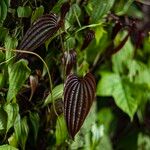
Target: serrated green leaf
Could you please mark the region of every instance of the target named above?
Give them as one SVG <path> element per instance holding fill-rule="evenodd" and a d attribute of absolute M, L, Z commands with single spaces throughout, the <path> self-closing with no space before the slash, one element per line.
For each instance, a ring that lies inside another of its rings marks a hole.
<path fill-rule="evenodd" d="M 62 98 L 63 92 L 63 88 L 64 88 L 63 84 L 59 84 L 61 85 L 57 85 L 52 91 L 52 95 L 51 92 L 47 97 L 45 101 L 43 106 L 45 106 L 49 104 L 50 103 L 51 103 L 56 100 L 60 98 Z"/>
<path fill-rule="evenodd" d="M 16 148 L 7 144 L 5 145 L 0 146 L 0 150 L 20 150 Z"/>
<path fill-rule="evenodd" d="M 29 118 L 32 125 L 31 131 L 32 129 L 34 137 L 34 142 L 36 143 L 37 138 L 38 134 L 39 127 L 40 123 L 40 119 L 38 113 L 34 112 L 30 112 L 29 114 Z"/>
<path fill-rule="evenodd" d="M 59 145 L 63 143 L 66 139 L 68 134 L 67 135 L 67 131 L 68 133 L 65 120 L 63 115 L 62 115 L 58 117 L 56 125 L 56 129 L 55 133 L 56 139 L 56 145 Z"/>
<path fill-rule="evenodd" d="M 137 97 L 133 97 L 132 88 L 131 90 L 130 84 L 126 83 L 126 81 L 125 81 L 117 74 L 105 72 L 106 73 L 102 73 L 102 77 L 98 84 L 97 89 L 97 95 L 100 96 L 112 96 L 114 99 L 117 106 L 130 116 L 131 120 L 133 118 L 134 112 L 135 114 L 139 101 L 138 103 Z"/>
<path fill-rule="evenodd" d="M 44 11 L 44 7 L 42 6 L 38 7 L 36 9 L 32 14 L 31 19 L 31 23 L 32 23 L 38 19 L 39 17 L 43 15 Z"/>
<path fill-rule="evenodd" d="M 7 100 L 8 102 L 12 100 L 16 95 L 24 83 L 27 78 L 28 78 L 30 74 L 30 70 L 27 65 L 28 64 L 26 60 L 21 59 L 12 66 L 9 71 L 9 89 L 7 95 Z"/>
<path fill-rule="evenodd" d="M 27 18 L 31 16 L 32 12 L 32 10 L 30 6 L 27 6 L 23 7 L 19 6 L 17 9 L 17 13 L 19 18 Z"/>
<path fill-rule="evenodd" d="M 17 116 L 19 112 L 19 109 L 18 104 L 14 103 L 11 103 L 4 105 L 4 109 L 7 114 L 7 124 L 6 131 L 7 133 L 12 126 L 13 126 Z"/>
<path fill-rule="evenodd" d="M 18 143 L 19 143 L 23 150 L 25 150 L 25 145 L 28 137 L 29 129 L 27 122 L 27 118 L 25 116 L 22 120 L 19 115 L 18 115 L 17 119 L 16 119 L 14 127 L 15 131 L 16 138 Z"/>
<path fill-rule="evenodd" d="M 93 23 L 97 23 L 98 22 L 102 19 L 105 14 L 106 16 L 108 12 L 109 12 L 113 5 L 115 1 L 113 0 L 93 0 L 90 2 L 92 6 L 91 6 L 92 8 L 90 14 L 91 18 L 91 22 Z"/>

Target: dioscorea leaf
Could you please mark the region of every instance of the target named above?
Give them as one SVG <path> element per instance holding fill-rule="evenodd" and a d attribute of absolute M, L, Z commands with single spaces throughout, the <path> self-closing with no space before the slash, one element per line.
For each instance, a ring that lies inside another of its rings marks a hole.
<path fill-rule="evenodd" d="M 33 24 L 28 30 L 22 40 L 20 45 L 19 45 L 18 49 L 22 49 L 30 51 L 36 50 L 35 49 L 42 44 L 49 38 L 53 36 L 61 26 L 62 25 L 62 21 L 61 21 L 60 17 L 59 17 L 55 14 L 53 13 L 49 13 L 51 14 L 44 15 L 41 17 L 34 23 Z"/>
<path fill-rule="evenodd" d="M 82 45 L 81 50 L 83 50 L 88 47 L 88 46 L 93 39 L 94 39 L 95 35 L 94 31 L 92 30 L 88 30 L 86 34 Z"/>
<path fill-rule="evenodd" d="M 73 50 L 67 51 L 66 50 L 63 56 L 62 61 L 65 66 L 65 69 L 66 75 L 70 74 L 71 71 L 73 67 L 76 63 L 76 55 L 77 55 L 76 51 L 72 49 Z"/>
<path fill-rule="evenodd" d="M 89 111 L 94 100 L 95 94 L 96 84 L 94 76 L 90 73 L 87 73 L 84 78 L 80 78 L 73 74 L 69 75 L 67 78 L 64 89 L 64 113 L 68 131 L 71 137 L 73 138 L 80 129 Z"/>

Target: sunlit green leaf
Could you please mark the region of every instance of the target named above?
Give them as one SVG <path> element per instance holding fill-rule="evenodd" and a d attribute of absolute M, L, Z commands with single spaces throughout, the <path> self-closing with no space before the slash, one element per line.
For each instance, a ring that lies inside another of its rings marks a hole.
<path fill-rule="evenodd" d="M 27 65 L 27 61 L 26 61 L 22 59 L 23 60 L 21 60 L 17 62 L 10 68 L 9 73 L 9 89 L 7 95 L 7 101 L 9 101 L 13 99 L 16 95 L 24 83 L 25 81 L 28 77 L 30 73 L 30 70 Z"/>
<path fill-rule="evenodd" d="M 18 17 L 21 18 L 27 18 L 31 16 L 32 12 L 32 10 L 30 6 L 24 6 L 26 7 L 19 6 L 17 10 Z"/>
<path fill-rule="evenodd" d="M 62 98 L 63 92 L 63 84 L 59 84 L 61 85 L 57 85 L 52 91 L 52 95 L 51 92 L 47 97 L 44 103 L 44 106 L 49 105 L 47 104 L 51 103 L 56 100 L 60 98 Z"/>
<path fill-rule="evenodd" d="M 20 150 L 16 148 L 7 144 L 5 145 L 0 146 L 0 150 Z"/>
<path fill-rule="evenodd" d="M 63 114 L 62 116 L 59 116 L 57 120 L 56 126 L 56 130 L 55 134 L 56 138 L 56 144 L 59 145 L 63 143 L 66 139 L 68 134 L 67 133 L 66 123 L 65 122 Z"/>
<path fill-rule="evenodd" d="M 129 84 L 125 81 L 117 74 L 105 72 L 106 73 L 102 73 L 102 77 L 98 84 L 97 89 L 97 95 L 100 96 L 113 96 L 113 97 L 115 101 L 117 106 L 130 116 L 131 120 L 132 119 L 134 114 L 136 111 L 138 104 L 138 100 L 133 96 L 132 91 L 132 90 Z"/>

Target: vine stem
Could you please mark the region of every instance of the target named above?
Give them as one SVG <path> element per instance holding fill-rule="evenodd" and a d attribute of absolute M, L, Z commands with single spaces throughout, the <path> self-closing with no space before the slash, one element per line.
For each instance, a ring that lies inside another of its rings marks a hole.
<path fill-rule="evenodd" d="M 50 86 L 50 91 L 52 100 L 52 104 L 54 109 L 54 111 L 57 117 L 58 117 L 58 116 L 55 106 L 52 94 L 52 88 L 53 84 L 52 86 L 52 81 L 49 69 L 46 63 L 43 59 L 42 57 L 35 53 L 30 51 L 23 50 L 11 49 L 10 51 L 16 52 L 19 53 L 24 53 L 34 55 L 40 59 L 42 61 L 46 68 L 48 74 Z M 0 50 L 3 51 L 8 51 L 8 50 L 2 47 L 0 47 Z M 0 64 L 1 66 L 1 64 L 6 63 L 12 59 L 12 56 L 11 58 Z"/>

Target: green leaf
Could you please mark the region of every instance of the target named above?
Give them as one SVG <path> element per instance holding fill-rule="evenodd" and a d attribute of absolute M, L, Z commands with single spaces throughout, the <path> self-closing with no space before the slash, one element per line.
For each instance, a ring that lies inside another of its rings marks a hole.
<path fill-rule="evenodd" d="M 37 139 L 39 127 L 40 123 L 40 119 L 38 113 L 34 112 L 30 112 L 29 114 L 29 118 L 32 125 L 32 129 L 34 137 L 34 138 L 35 144 Z"/>
<path fill-rule="evenodd" d="M 10 5 L 10 0 L 1 0 L 0 3 L 0 23 L 3 23 L 6 18 L 9 5 Z"/>
<path fill-rule="evenodd" d="M 18 43 L 17 39 L 9 36 L 8 35 L 5 39 L 5 43 L 4 43 L 6 50 L 7 48 L 6 55 L 6 60 L 10 59 L 13 55 L 15 53 L 11 51 L 11 49 L 15 49 L 17 47 Z"/>
<path fill-rule="evenodd" d="M 90 13 L 89 13 L 91 17 L 91 21 L 92 23 L 96 23 L 100 21 L 103 17 L 103 16 L 107 14 L 112 7 L 115 1 L 113 0 L 92 0 L 89 4 L 91 5 L 91 9 Z"/>
<path fill-rule="evenodd" d="M 119 15 L 125 15 L 123 14 L 127 13 L 128 10 L 131 5 L 134 1 L 135 0 L 127 0 L 129 1 L 125 1 L 123 4 L 123 9 L 121 6 L 119 7 L 120 11 L 118 12 L 116 12 L 118 16 Z"/>
<path fill-rule="evenodd" d="M 141 150 L 149 150 L 150 148 L 150 137 L 148 135 L 141 133 L 139 133 L 138 136 L 138 143 L 137 143 L 138 145 L 138 149 Z"/>
<path fill-rule="evenodd" d="M 16 148 L 7 144 L 5 145 L 0 146 L 0 150 L 20 150 Z"/>
<path fill-rule="evenodd" d="M 138 100 L 133 95 L 132 90 L 129 83 L 128 83 L 124 80 L 117 74 L 105 72 L 106 73 L 102 73 L 102 77 L 98 84 L 97 89 L 97 95 L 100 96 L 112 96 L 114 99 L 117 106 L 130 116 L 131 120 L 132 119 L 134 114 L 136 111 L 138 104 Z"/>
<path fill-rule="evenodd" d="M 125 71 L 128 67 L 128 61 L 132 60 L 134 51 L 134 48 L 132 44 L 130 38 L 126 43 L 121 50 L 112 56 L 113 70 L 114 72 L 119 73 L 124 73 L 124 69 Z M 122 37 L 121 33 L 117 38 L 118 38 L 119 42 L 117 41 L 119 44 L 121 37 Z"/>
<path fill-rule="evenodd" d="M 27 6 L 23 7 L 19 6 L 17 9 L 17 13 L 19 18 L 27 18 L 31 16 L 32 12 L 32 10 L 30 6 Z"/>
<path fill-rule="evenodd" d="M 59 145 L 63 143 L 66 139 L 68 134 L 66 133 L 68 133 L 66 125 L 64 118 L 64 116 L 62 115 L 58 117 L 56 125 L 56 129 L 55 133 L 56 139 L 56 144 Z"/>
<path fill-rule="evenodd" d="M 47 97 L 45 101 L 43 106 L 45 106 L 49 104 L 50 103 L 51 103 L 56 100 L 60 98 L 62 98 L 63 92 L 63 88 L 64 88 L 63 84 L 59 84 L 61 85 L 57 85 L 52 91 L 52 95 L 51 92 Z"/>
<path fill-rule="evenodd" d="M 13 133 L 8 139 L 9 145 L 16 147 L 18 147 L 18 145 L 15 133 Z"/>
<path fill-rule="evenodd" d="M 18 104 L 14 103 L 10 103 L 5 105 L 4 106 L 4 110 L 6 111 L 7 115 L 7 124 L 6 131 L 7 133 L 9 129 L 13 126 L 17 116 L 19 112 L 19 109 Z"/>
<path fill-rule="evenodd" d="M 16 138 L 18 142 L 22 148 L 24 150 L 25 150 L 25 145 L 28 137 L 29 129 L 27 122 L 27 118 L 25 117 L 22 119 L 20 119 L 20 115 L 19 114 L 17 118 L 14 126 Z"/>
<path fill-rule="evenodd" d="M 32 14 L 31 19 L 31 23 L 32 23 L 38 19 L 39 17 L 43 15 L 44 11 L 44 7 L 42 6 L 38 7 L 36 9 Z"/>
<path fill-rule="evenodd" d="M 0 134 L 5 132 L 6 131 L 7 123 L 7 115 L 5 111 L 1 108 L 0 109 Z"/>
<path fill-rule="evenodd" d="M 79 4 L 73 4 L 70 8 L 69 12 L 67 13 L 66 17 L 70 24 L 72 24 L 79 18 L 81 14 L 81 10 L 79 6 L 77 5 Z"/>
<path fill-rule="evenodd" d="M 9 32 L 7 28 L 1 27 L 0 28 L 0 34 L 1 32 L 0 37 L 0 42 L 3 42 L 8 35 Z"/>
<path fill-rule="evenodd" d="M 11 101 L 16 95 L 24 83 L 27 78 L 29 77 L 30 71 L 30 70 L 27 65 L 27 61 L 22 59 L 23 60 L 21 60 L 17 62 L 10 68 L 9 73 L 9 89 L 7 95 L 7 101 Z"/>

